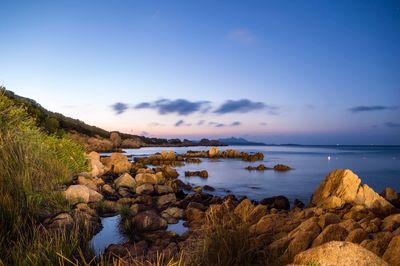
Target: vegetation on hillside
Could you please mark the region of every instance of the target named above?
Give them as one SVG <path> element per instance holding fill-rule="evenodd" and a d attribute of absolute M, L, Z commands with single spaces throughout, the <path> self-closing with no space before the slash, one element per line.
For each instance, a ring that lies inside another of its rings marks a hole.
<path fill-rule="evenodd" d="M 58 253 L 70 256 L 76 256 L 85 242 L 78 228 L 68 234 L 64 231 L 49 232 L 41 225 L 44 219 L 59 212 L 69 210 L 69 205 L 62 194 L 59 188 L 61 184 L 69 182 L 73 173 L 87 170 L 86 161 L 82 147 L 69 139 L 47 134 L 37 127 L 36 121 L 32 118 L 25 105 L 18 104 L 0 92 L 0 265 L 55 265 L 59 259 Z"/>

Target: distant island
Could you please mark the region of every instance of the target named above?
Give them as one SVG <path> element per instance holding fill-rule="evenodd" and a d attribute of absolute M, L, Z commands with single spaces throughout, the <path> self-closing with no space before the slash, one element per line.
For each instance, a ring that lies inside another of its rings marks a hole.
<path fill-rule="evenodd" d="M 231 137 L 229 138 L 222 138 L 218 139 L 218 141 L 224 144 L 229 145 L 235 145 L 239 146 L 239 145 L 243 146 L 247 145 L 252 146 L 266 146 L 267 144 L 260 142 L 255 142 L 247 140 L 243 138 L 239 138 Z"/>

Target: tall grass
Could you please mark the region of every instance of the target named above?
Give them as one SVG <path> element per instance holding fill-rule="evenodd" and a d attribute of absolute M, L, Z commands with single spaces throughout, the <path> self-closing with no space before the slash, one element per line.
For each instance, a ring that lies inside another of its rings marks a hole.
<path fill-rule="evenodd" d="M 205 223 L 200 232 L 200 236 L 191 251 L 187 253 L 187 260 L 190 265 L 229 266 L 238 266 L 255 265 L 255 259 L 260 259 L 260 253 L 254 248 L 250 231 L 250 225 L 243 221 L 224 205 L 218 206 L 211 206 L 207 213 Z"/>
<path fill-rule="evenodd" d="M 42 220 L 52 214 L 69 210 L 69 206 L 59 189 L 60 184 L 68 182 L 74 172 L 86 170 L 86 162 L 82 148 L 70 140 L 49 136 L 36 127 L 34 122 L 23 107 L 15 105 L 15 103 L 0 92 L 0 264 L 11 265 L 53 265 L 58 259 L 57 252 L 66 254 L 74 257 L 81 245 L 80 232 L 66 232 L 62 230 L 57 232 L 48 232 L 41 225 Z"/>

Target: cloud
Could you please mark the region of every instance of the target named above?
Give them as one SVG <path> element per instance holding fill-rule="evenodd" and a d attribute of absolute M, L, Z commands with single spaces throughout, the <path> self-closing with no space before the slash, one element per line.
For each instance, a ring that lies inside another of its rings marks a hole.
<path fill-rule="evenodd" d="M 164 115 L 174 113 L 185 116 L 196 112 L 201 111 L 206 108 L 209 103 L 208 101 L 198 101 L 194 102 L 184 99 L 178 99 L 174 100 L 166 99 L 163 99 L 152 102 L 143 102 L 138 104 L 133 108 L 138 109 L 155 109 L 160 113 L 158 114 Z"/>
<path fill-rule="evenodd" d="M 254 102 L 247 99 L 242 99 L 240 100 L 229 100 L 224 103 L 215 110 L 214 113 L 220 114 L 235 113 L 247 113 L 247 112 L 259 110 L 267 107 L 264 103 L 260 102 Z"/>
<path fill-rule="evenodd" d="M 386 122 L 384 125 L 387 127 L 394 128 L 400 128 L 400 123 L 390 122 Z"/>
<path fill-rule="evenodd" d="M 235 121 L 233 122 L 228 125 L 227 125 L 223 123 L 213 122 L 209 122 L 208 124 L 215 127 L 219 128 L 228 126 L 232 126 L 232 127 L 241 125 L 241 122 L 237 121 Z"/>
<path fill-rule="evenodd" d="M 263 126 L 267 126 L 268 124 L 264 122 L 260 122 L 259 125 Z"/>
<path fill-rule="evenodd" d="M 234 41 L 243 45 L 254 45 L 257 41 L 257 39 L 253 32 L 246 28 L 238 28 L 231 30 L 228 34 L 228 38 Z"/>
<path fill-rule="evenodd" d="M 241 122 L 237 121 L 233 122 L 229 125 L 232 126 L 240 126 L 241 124 Z"/>
<path fill-rule="evenodd" d="M 356 106 L 349 109 L 349 111 L 355 113 L 364 112 L 379 111 L 388 110 L 392 110 L 397 109 L 397 107 L 383 106 L 379 105 L 375 105 L 373 106 Z"/>
<path fill-rule="evenodd" d="M 157 122 L 151 122 L 153 123 L 149 123 L 148 126 L 155 127 L 164 126 L 164 124 L 161 124 Z"/>
<path fill-rule="evenodd" d="M 117 115 L 124 113 L 129 107 L 127 104 L 119 102 L 115 103 L 111 106 L 114 111 L 115 111 Z"/>
<path fill-rule="evenodd" d="M 199 121 L 198 121 L 197 125 L 201 126 L 202 125 L 205 123 L 205 120 L 201 120 Z"/>
<path fill-rule="evenodd" d="M 185 123 L 184 120 L 180 120 L 175 123 L 175 127 L 185 126 L 189 126 L 193 125 L 189 123 Z"/>
<path fill-rule="evenodd" d="M 221 123 L 217 123 L 215 126 L 215 127 L 220 128 L 221 127 L 225 127 L 226 125 Z"/>

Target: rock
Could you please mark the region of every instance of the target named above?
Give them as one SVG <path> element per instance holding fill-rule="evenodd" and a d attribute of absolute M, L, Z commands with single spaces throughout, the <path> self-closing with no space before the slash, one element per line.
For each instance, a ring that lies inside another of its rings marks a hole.
<path fill-rule="evenodd" d="M 305 206 L 305 204 L 300 200 L 296 198 L 294 201 L 293 205 L 295 205 L 292 207 L 297 208 L 303 209 Z"/>
<path fill-rule="evenodd" d="M 115 187 L 118 189 L 122 187 L 129 188 L 134 191 L 135 191 L 136 186 L 136 182 L 134 178 L 128 173 L 125 173 L 123 174 L 117 178 L 114 182 Z"/>
<path fill-rule="evenodd" d="M 172 181 L 173 187 L 175 187 L 177 189 L 183 189 L 188 191 L 192 190 L 192 186 L 189 184 L 185 183 L 181 180 L 180 179 L 176 179 Z"/>
<path fill-rule="evenodd" d="M 187 207 L 185 211 L 185 216 L 186 220 L 191 221 L 197 221 L 201 220 L 205 217 L 205 213 L 199 209 L 192 207 Z"/>
<path fill-rule="evenodd" d="M 396 235 L 398 236 L 393 237 L 388 246 L 382 257 L 385 261 L 389 263 L 393 266 L 400 266 L 400 235 Z"/>
<path fill-rule="evenodd" d="M 337 215 L 333 213 L 327 213 L 320 216 L 319 219 L 318 225 L 323 229 L 327 226 L 331 224 L 335 224 L 340 222 L 341 221 L 338 215 Z"/>
<path fill-rule="evenodd" d="M 344 228 L 337 224 L 331 224 L 326 227 L 318 236 L 313 242 L 311 247 L 315 247 L 323 244 L 330 241 L 341 241 L 345 240 L 348 235 L 348 231 Z"/>
<path fill-rule="evenodd" d="M 177 171 L 169 166 L 165 166 L 162 170 L 163 173 L 166 179 L 176 179 L 179 175 Z"/>
<path fill-rule="evenodd" d="M 276 165 L 272 168 L 276 171 L 287 171 L 291 169 L 289 166 L 281 164 L 278 164 Z"/>
<path fill-rule="evenodd" d="M 368 266 L 372 265 L 377 266 L 390 266 L 386 262 L 373 253 L 358 245 L 348 242 L 332 241 L 325 244 L 305 251 L 296 255 L 293 262 L 295 264 L 310 265 L 310 261 L 311 262 L 317 265 L 324 266 L 335 266 L 339 265 L 344 266 L 352 266 L 356 265 L 363 266 Z"/>
<path fill-rule="evenodd" d="M 96 152 L 92 151 L 87 156 L 89 161 L 90 169 L 90 173 L 92 177 L 95 177 L 103 175 L 106 171 L 105 166 L 101 163 L 100 159 L 100 155 Z"/>
<path fill-rule="evenodd" d="M 365 248 L 375 253 L 376 255 L 381 256 L 383 255 L 385 251 L 393 236 L 394 235 L 390 232 L 380 232 L 372 235 L 372 239 L 367 239 L 361 242 L 360 245 Z"/>
<path fill-rule="evenodd" d="M 268 210 L 267 210 L 266 206 L 260 204 L 256 206 L 255 207 L 250 213 L 249 213 L 245 219 L 245 221 L 249 223 L 251 225 L 256 223 L 264 216 L 268 214 Z"/>
<path fill-rule="evenodd" d="M 88 203 L 89 201 L 90 193 L 89 188 L 83 185 L 70 185 L 64 193 L 65 196 L 68 201 L 72 204 L 78 203 L 79 202 L 83 202 Z"/>
<path fill-rule="evenodd" d="M 80 175 L 79 177 L 78 175 L 77 183 L 80 185 L 84 185 L 91 189 L 96 190 L 97 190 L 97 184 L 96 180 L 95 180 L 91 178 L 87 178 L 84 176 Z"/>
<path fill-rule="evenodd" d="M 381 196 L 387 200 L 387 201 L 392 202 L 396 201 L 399 197 L 395 190 L 389 187 L 386 187 L 381 194 Z"/>
<path fill-rule="evenodd" d="M 102 200 L 103 199 L 103 195 L 102 195 L 96 191 L 91 189 L 89 189 L 89 202 L 98 202 Z"/>
<path fill-rule="evenodd" d="M 158 196 L 157 203 L 158 208 L 162 208 L 166 205 L 177 202 L 176 201 L 176 197 L 174 193 L 170 193 L 170 194 L 163 195 L 159 197 Z"/>
<path fill-rule="evenodd" d="M 349 233 L 350 232 L 355 229 L 360 228 L 361 228 L 361 227 L 358 223 L 351 219 L 349 219 L 344 221 L 343 221 L 339 223 L 339 225 L 346 229 Z"/>
<path fill-rule="evenodd" d="M 396 230 L 396 229 L 400 227 L 400 214 L 392 214 L 394 215 L 387 216 L 383 221 L 381 226 L 381 230 L 384 231 L 388 231 L 392 232 Z"/>
<path fill-rule="evenodd" d="M 334 208 L 341 208 L 346 203 L 357 205 L 358 204 L 363 205 L 382 215 L 384 214 L 393 212 L 394 208 L 391 204 L 366 185 L 361 185 L 361 179 L 350 170 L 346 169 L 344 170 L 336 170 L 330 173 L 319 186 L 313 194 L 311 201 L 311 204 L 331 209 Z"/>
<path fill-rule="evenodd" d="M 132 194 L 130 189 L 124 187 L 120 187 L 122 188 L 119 188 L 117 192 L 118 192 L 119 195 L 123 198 L 128 198 L 132 197 Z"/>
<path fill-rule="evenodd" d="M 72 230 L 72 229 L 74 225 L 74 221 L 70 214 L 66 213 L 62 213 L 60 214 L 59 214 L 53 218 L 48 220 L 49 221 L 45 221 L 45 227 L 51 230 L 64 229 L 68 230 L 68 231 Z"/>
<path fill-rule="evenodd" d="M 155 185 L 154 188 L 157 194 L 161 195 L 164 194 L 173 193 L 173 189 L 169 186 L 165 185 Z"/>
<path fill-rule="evenodd" d="M 281 196 L 276 196 L 268 198 L 264 198 L 264 199 L 260 201 L 260 204 L 266 205 L 269 208 L 274 208 L 278 210 L 289 210 L 290 208 L 290 204 L 288 199 L 284 196 L 279 195 Z"/>
<path fill-rule="evenodd" d="M 106 158 L 103 159 L 105 165 L 108 170 L 115 173 L 120 174 L 127 172 L 129 172 L 131 168 L 131 164 L 128 159 L 128 157 L 120 153 L 112 153 L 110 157 Z"/>
<path fill-rule="evenodd" d="M 251 171 L 255 171 L 253 170 L 259 171 L 263 171 L 268 169 L 270 169 L 263 164 L 261 164 L 257 166 L 248 166 L 244 169 Z"/>
<path fill-rule="evenodd" d="M 134 225 L 136 230 L 141 231 L 149 231 L 162 230 L 167 228 L 167 222 L 162 218 L 154 211 L 153 210 L 149 210 L 147 211 L 141 212 L 136 215 L 133 219 L 134 219 Z"/>
<path fill-rule="evenodd" d="M 206 186 L 203 186 L 203 189 L 206 191 L 215 191 L 215 188 L 212 187 L 208 185 L 204 185 Z"/>
<path fill-rule="evenodd" d="M 161 217 L 165 219 L 169 224 L 174 224 L 178 222 L 178 220 L 182 219 L 184 215 L 184 211 L 182 209 L 175 207 L 171 207 L 165 210 L 161 213 Z"/>
<path fill-rule="evenodd" d="M 101 191 L 106 195 L 111 196 L 115 194 L 115 189 L 112 188 L 109 184 L 105 184 L 104 186 L 103 184 Z"/>
<path fill-rule="evenodd" d="M 220 152 L 219 148 L 215 147 L 211 147 L 208 151 L 207 153 L 209 158 L 218 158 L 220 154 Z"/>
<path fill-rule="evenodd" d="M 154 192 L 154 188 L 152 184 L 148 183 L 147 183 L 140 185 L 136 187 L 136 193 L 139 194 L 152 194 Z"/>
<path fill-rule="evenodd" d="M 189 177 L 190 176 L 198 176 L 202 178 L 208 178 L 208 172 L 206 170 L 203 170 L 199 171 L 185 171 L 185 176 Z"/>
<path fill-rule="evenodd" d="M 166 179 L 165 178 L 162 172 L 157 172 L 155 175 L 156 180 L 156 184 L 164 184 Z"/>
<path fill-rule="evenodd" d="M 369 220 L 374 218 L 376 218 L 371 216 L 369 210 L 365 207 L 362 205 L 356 205 L 352 207 L 349 212 L 348 212 L 343 215 L 343 219 L 352 219 L 356 221 L 359 221 L 367 217 L 368 216 Z M 372 212 L 371 214 L 373 215 Z"/>
<path fill-rule="evenodd" d="M 246 221 L 249 214 L 253 211 L 254 207 L 254 206 L 249 199 L 246 198 L 239 203 L 234 210 L 234 214 L 238 216 L 242 221 Z"/>
<path fill-rule="evenodd" d="M 135 178 L 137 185 L 138 186 L 139 186 L 145 183 L 149 183 L 154 185 L 157 184 L 157 178 L 155 174 L 151 173 L 139 173 L 137 174 L 136 174 Z"/>
<path fill-rule="evenodd" d="M 358 228 L 353 230 L 348 234 L 348 235 L 345 240 L 346 241 L 359 244 L 360 243 L 369 237 L 368 236 L 367 232 L 364 229 L 360 228 Z"/>
<path fill-rule="evenodd" d="M 119 134 L 120 133 L 113 131 L 115 132 L 111 132 L 110 137 L 110 141 L 112 142 L 114 150 L 115 149 L 116 149 L 120 147 L 122 142 L 122 140 Z"/>

